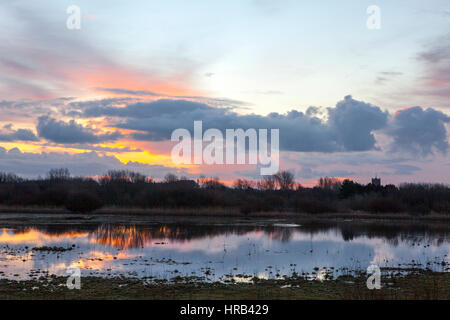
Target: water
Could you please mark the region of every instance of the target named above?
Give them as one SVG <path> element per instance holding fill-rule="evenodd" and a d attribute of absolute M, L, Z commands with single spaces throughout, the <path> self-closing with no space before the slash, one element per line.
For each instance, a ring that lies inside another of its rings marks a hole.
<path fill-rule="evenodd" d="M 337 225 L 315 224 L 303 225 L 279 223 L 262 223 L 258 225 L 184 225 L 155 223 L 150 225 L 111 225 L 105 224 L 96 226 L 62 225 L 51 225 L 0 229 L 0 278 L 23 280 L 52 274 L 66 276 L 66 269 L 71 266 L 80 267 L 83 276 L 120 276 L 170 280 L 176 277 L 198 277 L 202 281 L 248 281 L 255 276 L 266 279 L 305 273 L 310 277 L 320 278 L 327 274 L 332 277 L 364 270 L 372 264 L 393 270 L 429 269 L 435 271 L 449 271 L 450 232 L 449 228 L 431 229 L 423 226 L 407 227 L 376 225 L 361 225 L 349 223 Z M 32 250 L 43 246 L 64 248 L 68 251 Z"/>

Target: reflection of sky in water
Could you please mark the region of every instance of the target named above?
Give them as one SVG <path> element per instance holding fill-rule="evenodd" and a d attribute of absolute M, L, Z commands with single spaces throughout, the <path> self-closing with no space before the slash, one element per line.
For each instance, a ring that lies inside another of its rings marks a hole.
<path fill-rule="evenodd" d="M 231 226 L 225 227 L 160 225 L 148 226 L 120 226 L 104 225 L 78 231 L 74 226 L 63 228 L 46 228 L 0 229 L 0 276 L 15 279 L 26 279 L 34 269 L 52 274 L 64 275 L 68 266 L 80 266 L 83 275 L 113 276 L 118 275 L 162 278 L 166 279 L 178 276 L 204 276 L 208 279 L 216 280 L 225 275 L 255 275 L 268 278 L 305 272 L 310 273 L 316 268 L 333 267 L 336 275 L 346 272 L 345 268 L 364 270 L 371 264 L 390 267 L 409 267 L 413 260 L 422 268 L 429 267 L 433 270 L 442 271 L 447 267 L 440 264 L 443 260 L 449 262 L 450 243 L 446 232 L 435 234 L 421 230 L 399 230 L 386 234 L 354 229 L 355 233 L 335 228 L 310 229 L 306 227 L 291 228 L 285 227 L 257 227 Z M 44 246 L 71 248 L 74 244 L 73 250 L 62 252 L 50 252 L 32 251 L 32 248 Z"/>

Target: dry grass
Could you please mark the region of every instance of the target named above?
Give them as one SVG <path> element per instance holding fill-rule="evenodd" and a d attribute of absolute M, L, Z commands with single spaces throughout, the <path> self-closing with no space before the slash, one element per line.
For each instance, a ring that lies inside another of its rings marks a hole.
<path fill-rule="evenodd" d="M 390 284 L 385 284 L 381 290 L 367 290 L 365 277 L 347 277 L 340 279 L 320 282 L 296 278 L 286 279 L 281 281 L 269 280 L 258 281 L 254 284 L 229 284 L 217 283 L 179 282 L 172 283 L 158 282 L 148 285 L 137 279 L 118 278 L 108 279 L 89 277 L 82 279 L 81 290 L 68 290 L 65 285 L 66 278 L 49 277 L 44 280 L 16 281 L 0 280 L 0 299 L 154 299 L 171 300 L 175 299 L 238 300 L 274 300 L 278 299 L 291 300 L 316 300 L 320 299 L 333 300 L 450 300 L 450 273 L 422 273 L 386 280 Z"/>

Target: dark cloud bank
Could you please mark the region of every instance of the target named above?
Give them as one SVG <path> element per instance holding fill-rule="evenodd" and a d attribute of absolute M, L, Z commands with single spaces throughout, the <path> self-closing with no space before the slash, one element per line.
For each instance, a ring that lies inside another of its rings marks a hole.
<path fill-rule="evenodd" d="M 70 103 L 67 111 L 80 118 L 105 117 L 112 128 L 122 128 L 134 131 L 130 137 L 114 132 L 105 134 L 91 128 L 77 124 L 74 120 L 60 121 L 48 116 L 39 116 L 36 127 L 37 136 L 29 129 L 16 129 L 9 125 L 0 128 L 0 141 L 6 142 L 46 140 L 53 143 L 74 147 L 81 146 L 94 152 L 75 155 L 52 153 L 22 153 L 17 148 L 7 151 L 0 147 L 1 171 L 13 171 L 28 177 L 42 174 L 54 167 L 67 166 L 74 174 L 87 175 L 100 174 L 109 169 L 125 168 L 138 171 L 156 177 L 172 172 L 189 176 L 186 172 L 179 172 L 169 167 L 140 164 L 134 161 L 124 165 L 114 156 L 99 156 L 95 151 L 115 151 L 110 149 L 105 150 L 95 145 L 103 142 L 117 140 L 122 138 L 152 141 L 164 141 L 169 139 L 173 130 L 179 128 L 185 128 L 192 131 L 194 120 L 203 120 L 203 130 L 210 128 L 217 128 L 223 131 L 228 128 L 280 128 L 280 151 L 316 153 L 352 154 L 356 156 L 367 152 L 381 150 L 384 157 L 388 156 L 387 152 L 394 152 L 398 155 L 407 154 L 413 158 L 424 157 L 438 153 L 446 154 L 449 148 L 447 129 L 450 117 L 444 113 L 431 108 L 414 107 L 402 109 L 392 114 L 382 110 L 378 107 L 347 96 L 334 107 L 325 109 L 310 107 L 304 112 L 293 110 L 284 114 L 272 113 L 265 116 L 252 114 L 242 115 L 237 113 L 231 108 L 219 108 L 203 103 L 184 100 L 167 100 L 163 99 L 151 102 L 130 103 L 125 107 L 115 106 L 116 100 L 96 102 Z M 420 169 L 416 167 L 402 165 L 386 167 L 394 170 L 396 174 L 411 174 Z M 311 171 L 298 173 L 303 177 L 311 177 L 324 172 Z M 350 176 L 353 172 L 328 173 L 333 174 Z M 333 163 L 342 163 L 337 158 L 333 157 Z M 381 144 L 379 136 L 386 137 Z M 389 161 L 390 165 L 399 161 Z"/>
<path fill-rule="evenodd" d="M 4 126 L 3 129 L 0 129 L 0 142 L 4 142 L 25 141 L 37 141 L 39 140 L 36 136 L 31 130 L 25 129 L 19 129 L 15 130 L 13 129 L 11 124 Z"/>
<path fill-rule="evenodd" d="M 139 140 L 158 141 L 169 140 L 173 130 L 179 128 L 192 129 L 194 120 L 203 120 L 203 130 L 210 128 L 217 128 L 223 131 L 228 128 L 280 128 L 280 146 L 283 151 L 314 152 L 354 152 L 375 150 L 379 149 L 374 133 L 378 132 L 387 136 L 392 141 L 388 148 L 392 152 L 409 152 L 425 156 L 437 152 L 446 153 L 449 147 L 446 124 L 450 121 L 450 117 L 440 111 L 416 107 L 400 110 L 392 115 L 376 106 L 352 98 L 348 95 L 333 108 L 326 109 L 326 120 L 318 116 L 318 108 L 311 107 L 305 112 L 293 110 L 285 114 L 271 113 L 266 116 L 252 114 L 248 115 L 241 115 L 228 108 L 216 108 L 203 103 L 181 100 L 162 100 L 134 103 L 122 108 L 113 106 L 91 106 L 80 111 L 80 117 L 109 117 L 111 126 L 135 131 L 131 138 Z"/>
<path fill-rule="evenodd" d="M 116 132 L 108 134 L 98 134 L 96 131 L 78 124 L 73 120 L 67 123 L 65 122 L 56 120 L 47 116 L 38 117 L 37 131 L 40 137 L 52 142 L 63 144 L 90 143 L 94 144 L 103 142 L 116 140 L 121 137 L 120 133 Z"/>
<path fill-rule="evenodd" d="M 113 100 L 88 101 L 68 104 L 64 112 L 78 118 L 105 117 L 111 127 L 132 130 L 131 136 L 126 137 L 115 131 L 106 134 L 94 129 L 78 124 L 73 120 L 65 122 L 46 116 L 39 117 L 36 127 L 38 138 L 30 129 L 13 129 L 10 124 L 0 129 L 0 141 L 39 141 L 38 137 L 53 143 L 72 145 L 92 145 L 124 138 L 147 141 L 169 141 L 172 131 L 178 128 L 185 128 L 192 131 L 194 120 L 203 120 L 203 130 L 210 128 L 226 129 L 241 128 L 269 129 L 275 128 L 280 130 L 280 151 L 303 152 L 357 152 L 379 150 L 383 147 L 383 151 L 412 154 L 418 156 L 426 156 L 436 153 L 446 154 L 449 148 L 447 129 L 450 117 L 444 113 L 431 108 L 412 107 L 399 110 L 393 114 L 382 110 L 377 106 L 357 100 L 348 95 L 333 108 L 322 109 L 310 106 L 304 113 L 293 109 L 285 114 L 271 113 L 265 116 L 253 114 L 242 115 L 235 112 L 233 108 L 219 108 L 204 103 L 185 100 L 174 100 L 164 99 L 148 102 L 130 103 L 124 107 L 117 106 L 117 101 Z M 377 139 L 378 135 L 385 137 L 382 147 Z M 120 99 L 121 104 L 127 101 Z"/>
<path fill-rule="evenodd" d="M 68 168 L 73 175 L 88 176 L 94 176 L 104 174 L 109 170 L 125 169 L 139 172 L 157 178 L 162 178 L 169 172 L 175 174 L 189 176 L 184 170 L 172 168 L 160 165 L 151 165 L 134 162 L 123 163 L 113 156 L 101 156 L 94 152 L 89 152 L 78 154 L 59 153 L 53 152 L 33 153 L 21 152 L 18 148 L 14 148 L 8 151 L 0 146 L 0 171 L 9 172 L 13 172 L 25 177 L 35 177 L 47 173 L 50 169 L 63 167 Z"/>

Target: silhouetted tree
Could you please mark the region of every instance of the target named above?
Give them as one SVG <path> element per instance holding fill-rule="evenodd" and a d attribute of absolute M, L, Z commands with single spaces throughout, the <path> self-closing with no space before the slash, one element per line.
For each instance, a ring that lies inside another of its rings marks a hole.
<path fill-rule="evenodd" d="M 321 177 L 318 182 L 318 187 L 322 189 L 337 191 L 339 190 L 342 184 L 342 183 L 339 179 L 335 178 L 325 177 Z"/>
<path fill-rule="evenodd" d="M 264 176 L 262 180 L 257 183 L 257 188 L 261 190 L 267 190 L 265 191 L 275 190 L 276 186 L 276 182 L 277 184 L 275 177 L 272 175 L 268 176 Z"/>
<path fill-rule="evenodd" d="M 173 183 L 178 181 L 178 177 L 175 174 L 169 173 L 165 175 L 164 181 L 167 183 Z"/>
<path fill-rule="evenodd" d="M 234 182 L 233 186 L 235 189 L 242 190 L 250 190 L 254 188 L 254 182 L 250 181 L 251 180 L 242 179 L 238 179 Z"/>
<path fill-rule="evenodd" d="M 198 180 L 198 185 L 199 183 L 200 187 L 210 189 L 216 189 L 225 188 L 224 184 L 221 183 L 219 178 L 217 177 L 207 177 L 201 176 Z"/>
<path fill-rule="evenodd" d="M 287 171 L 279 171 L 278 173 L 274 175 L 274 177 L 278 185 L 281 190 L 291 190 L 294 188 L 295 184 L 294 176 L 291 172 Z"/>
<path fill-rule="evenodd" d="M 319 179 L 319 185 L 313 188 L 301 187 L 294 189 L 295 183 L 292 173 L 281 172 L 276 175 L 266 177 L 255 185 L 253 181 L 242 179 L 235 180 L 234 188 L 227 187 L 217 178 L 201 177 L 196 181 L 169 175 L 163 182 L 155 182 L 141 174 L 124 170 L 113 170 L 101 177 L 98 181 L 91 178 L 71 177 L 67 169 L 53 169 L 45 180 L 41 178 L 28 180 L 9 173 L 0 173 L 0 204 L 4 206 L 49 206 L 66 207 L 71 210 L 79 212 L 87 212 L 101 206 L 139 207 L 196 208 L 205 207 L 239 208 L 243 214 L 266 211 L 293 211 L 315 213 L 358 210 L 377 213 L 390 212 L 413 212 L 422 213 L 435 212 L 446 213 L 450 212 L 450 187 L 446 185 L 430 184 L 402 184 L 398 189 L 395 185 L 375 186 L 371 184 L 363 185 L 350 180 L 343 181 L 338 191 L 333 190 L 338 185 L 338 181 L 332 178 Z M 278 186 L 282 191 L 276 190 Z"/>
<path fill-rule="evenodd" d="M 6 173 L 0 172 L 0 183 L 18 183 L 23 181 L 23 179 L 16 175 L 11 173 Z"/>
<path fill-rule="evenodd" d="M 53 181 L 57 180 L 62 181 L 69 180 L 70 178 L 70 173 L 68 169 L 66 168 L 60 168 L 56 169 L 51 169 L 47 174 L 48 181 L 49 180 L 53 180 Z"/>

